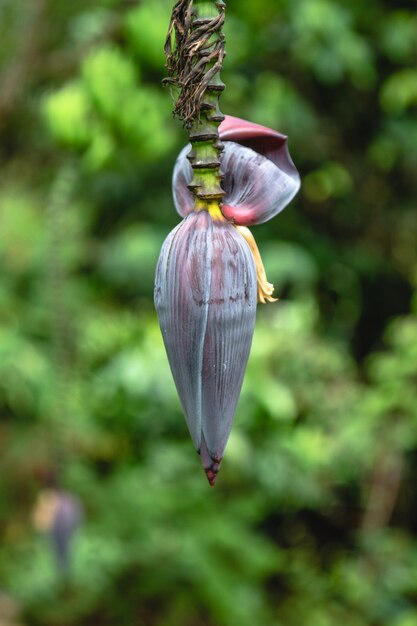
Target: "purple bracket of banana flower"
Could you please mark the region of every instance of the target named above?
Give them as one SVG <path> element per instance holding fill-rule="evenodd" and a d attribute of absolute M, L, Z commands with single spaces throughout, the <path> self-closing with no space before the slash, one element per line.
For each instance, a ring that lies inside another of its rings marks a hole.
<path fill-rule="evenodd" d="M 286 136 L 269 128 L 230 116 L 226 116 L 219 129 L 220 138 L 224 146 L 221 165 L 224 176 L 223 187 L 226 192 L 221 209 L 225 218 L 235 224 L 247 226 L 264 223 L 282 211 L 294 197 L 300 188 L 300 177 L 289 154 Z M 176 209 L 183 218 L 194 209 L 194 196 L 188 188 L 193 176 L 192 168 L 187 158 L 191 146 L 186 146 L 179 155 L 174 168 L 173 177 L 173 196 Z"/>
<path fill-rule="evenodd" d="M 256 317 L 257 285 L 255 264 L 250 250 L 242 236 L 229 222 L 213 219 L 207 210 L 190 213 L 170 234 L 163 245 L 156 272 L 155 302 L 164 341 L 173 376 L 184 411 L 188 427 L 195 446 L 199 452 L 210 483 L 214 484 L 230 431 L 250 350 Z"/>
<path fill-rule="evenodd" d="M 255 240 L 246 226 L 265 222 L 280 212 L 291 200 L 300 188 L 300 178 L 287 149 L 287 137 L 263 126 L 228 116 L 220 126 L 220 137 L 224 145 L 221 164 L 224 180 L 225 197 L 221 206 L 196 211 L 194 194 L 188 188 L 193 178 L 192 168 L 187 158 L 190 147 L 184 148 L 177 160 L 173 175 L 173 192 L 176 209 L 184 219 L 169 235 L 163 245 L 157 267 L 155 286 L 155 304 L 170 365 L 192 439 L 199 454 L 210 484 L 214 485 L 230 432 L 250 351 L 255 323 L 257 301 L 272 300 L 273 286 L 268 283 Z"/>

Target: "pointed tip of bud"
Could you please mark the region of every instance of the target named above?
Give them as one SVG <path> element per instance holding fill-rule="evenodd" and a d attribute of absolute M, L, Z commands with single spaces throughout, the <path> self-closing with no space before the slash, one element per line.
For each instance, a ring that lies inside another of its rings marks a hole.
<path fill-rule="evenodd" d="M 212 467 L 210 468 L 204 468 L 205 470 L 208 481 L 211 487 L 214 487 L 216 482 L 218 472 L 219 470 L 219 466 L 217 469 L 213 469 Z"/>
<path fill-rule="evenodd" d="M 213 457 L 209 454 L 205 440 L 203 435 L 201 445 L 201 447 L 199 452 L 200 458 L 210 486 L 214 487 L 220 467 L 222 459 L 217 456 Z"/>

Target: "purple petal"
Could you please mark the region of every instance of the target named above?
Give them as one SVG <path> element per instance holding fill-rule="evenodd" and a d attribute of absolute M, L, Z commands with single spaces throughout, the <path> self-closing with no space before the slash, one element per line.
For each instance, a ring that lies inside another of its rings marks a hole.
<path fill-rule="evenodd" d="M 217 472 L 229 435 L 249 355 L 255 323 L 257 294 L 256 270 L 251 252 L 243 238 L 232 225 L 225 221 L 213 221 L 207 212 L 190 213 L 168 237 L 163 245 L 157 269 L 155 289 L 155 304 L 170 365 L 194 444 L 199 452 L 210 481 L 209 473 Z"/>
<path fill-rule="evenodd" d="M 155 290 L 155 304 L 166 349 L 173 376 L 183 407 L 188 427 L 195 446 L 199 450 L 201 442 L 201 375 L 205 334 L 207 325 L 208 305 L 210 294 L 211 240 L 211 220 L 207 212 L 201 212 L 196 220 L 196 214 L 191 214 L 173 230 L 163 244 L 156 271 Z"/>
<path fill-rule="evenodd" d="M 224 174 L 223 186 L 226 192 L 223 202 L 222 211 L 227 219 L 241 225 L 248 225 L 259 224 L 269 220 L 285 208 L 295 195 L 300 187 L 300 180 L 297 171 L 288 167 L 284 170 L 268 157 L 258 153 L 250 148 L 228 140 L 224 145 L 224 151 L 222 157 L 222 170 Z M 183 216 L 192 211 L 194 202 L 193 197 L 187 186 L 191 182 L 193 174 L 191 166 L 186 156 L 190 148 L 186 146 L 180 154 L 174 167 L 173 180 L 173 188 L 174 200 L 177 211 Z M 281 148 L 287 155 L 286 144 Z M 275 156 L 280 153 L 275 150 Z"/>
<path fill-rule="evenodd" d="M 288 176 L 298 181 L 299 188 L 299 174 L 292 160 L 288 150 L 288 137 L 285 135 L 267 127 L 238 118 L 231 116 L 226 116 L 219 128 L 220 137 L 222 141 L 232 141 L 253 149 L 256 153 L 261 154 L 269 159 L 281 170 Z"/>
<path fill-rule="evenodd" d="M 225 173 L 224 186 L 226 193 L 222 210 L 226 218 L 240 225 L 247 225 L 259 224 L 267 221 L 276 215 L 286 207 L 298 191 L 300 185 L 299 178 L 288 174 L 277 166 L 273 161 L 249 148 L 233 142 L 227 142 L 222 161 L 222 168 Z"/>
<path fill-rule="evenodd" d="M 191 183 L 193 176 L 193 171 L 190 163 L 187 158 L 187 156 L 191 149 L 191 145 L 189 144 L 184 147 L 178 156 L 174 166 L 172 181 L 172 185 L 174 204 L 177 211 L 182 217 L 185 217 L 193 211 L 195 202 L 194 196 L 187 186 Z"/>

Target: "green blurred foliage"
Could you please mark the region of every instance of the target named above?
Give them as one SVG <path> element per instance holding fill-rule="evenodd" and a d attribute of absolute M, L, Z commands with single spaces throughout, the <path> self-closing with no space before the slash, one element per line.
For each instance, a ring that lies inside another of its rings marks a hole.
<path fill-rule="evenodd" d="M 0 217 L 0 624 L 7 626 L 144 626 L 301 626 L 414 626 L 417 622 L 417 518 L 415 478 L 417 450 L 417 214 L 415 209 L 417 153 L 417 19 L 411 3 L 367 3 L 320 0 L 242 0 L 228 3 L 226 30 L 228 54 L 222 76 L 227 86 L 222 101 L 223 111 L 280 129 L 289 135 L 291 153 L 303 177 L 302 192 L 284 214 L 255 230 L 270 280 L 276 284 L 280 303 L 260 308 L 253 348 L 233 430 L 216 489 L 208 487 L 189 438 L 169 370 L 152 302 L 154 266 L 164 237 L 178 221 L 169 192 L 173 162 L 186 137 L 172 117 L 170 92 L 160 86 L 164 73 L 163 45 L 172 4 L 169 0 L 56 2 L 5 0 L 0 4 Z M 82 499 L 86 518 L 74 541 L 71 575 L 65 579 L 57 573 L 49 539 L 34 528 L 33 513 L 40 492 L 57 483 Z"/>

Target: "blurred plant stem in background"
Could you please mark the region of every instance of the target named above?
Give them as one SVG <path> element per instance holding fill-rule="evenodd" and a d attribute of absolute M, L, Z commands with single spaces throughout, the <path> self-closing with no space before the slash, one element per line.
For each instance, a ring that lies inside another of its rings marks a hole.
<path fill-rule="evenodd" d="M 44 3 L 36 28 L 27 26 L 42 4 L 5 0 L 0 5 L 0 55 L 1 97 L 0 137 L 0 592 L 20 605 L 25 626 L 178 626 L 252 626 L 254 621 L 265 626 L 334 626 L 412 626 L 416 623 L 417 523 L 416 493 L 417 409 L 415 391 L 417 376 L 417 233 L 416 15 L 408 3 L 348 4 L 338 0 L 300 0 L 297 6 L 277 0 L 229 3 L 226 30 L 228 53 L 222 78 L 229 85 L 222 98 L 223 111 L 281 130 L 290 136 L 290 150 L 306 182 L 296 203 L 276 220 L 257 229 L 268 278 L 280 289 L 280 308 L 260 311 L 247 376 L 219 487 L 209 498 L 183 420 L 164 354 L 152 302 L 154 267 L 165 234 L 176 222 L 170 191 L 172 163 L 185 140 L 171 114 L 171 103 L 159 83 L 165 75 L 162 49 L 173 4 L 167 0 Z M 74 541 L 71 594 L 63 591 L 48 544 L 33 530 L 29 519 L 46 473 L 58 466 L 62 487 L 83 501 L 87 520 Z M 25 69 L 11 101 L 5 88 L 24 57 Z"/>
<path fill-rule="evenodd" d="M 53 389 L 54 397 L 51 419 L 47 424 L 47 428 L 53 431 L 52 443 L 55 448 L 53 452 L 56 474 L 59 481 L 60 466 L 65 467 L 69 450 L 69 435 L 73 415 L 79 402 L 77 376 L 75 365 L 77 357 L 77 343 L 75 321 L 72 316 L 67 289 L 68 276 L 63 255 L 67 236 L 64 213 L 71 210 L 71 200 L 77 176 L 75 163 L 69 161 L 57 170 L 46 209 L 45 224 L 49 237 L 46 259 L 46 286 L 48 293 L 50 336 L 52 352 L 51 359 L 53 367 L 53 379 L 50 381 Z"/>

